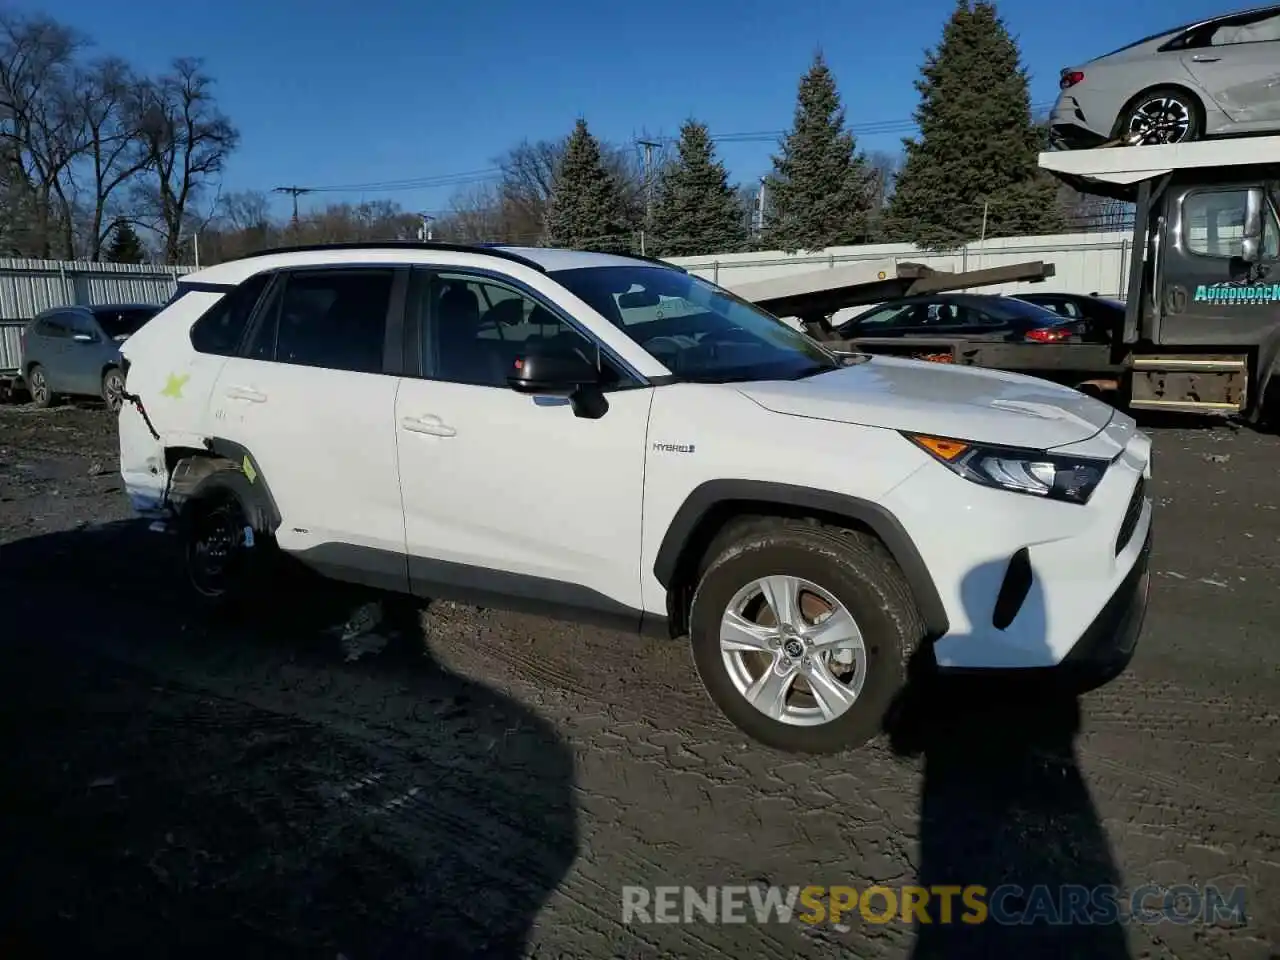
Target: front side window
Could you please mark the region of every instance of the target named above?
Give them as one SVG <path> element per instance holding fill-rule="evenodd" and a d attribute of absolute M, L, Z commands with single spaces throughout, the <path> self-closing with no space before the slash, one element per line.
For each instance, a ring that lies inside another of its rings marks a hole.
<path fill-rule="evenodd" d="M 810 338 L 770 314 L 699 277 L 657 265 L 639 264 L 554 271 L 548 275 L 589 305 L 682 380 L 708 382 L 790 379 L 831 370 L 840 365 L 836 357 Z"/>
<path fill-rule="evenodd" d="M 1234 258 L 1242 255 L 1244 230 L 1248 201 L 1248 190 L 1197 191 L 1190 193 L 1184 198 L 1182 206 L 1182 242 L 1189 252 L 1203 256 L 1223 258 Z M 1264 258 L 1275 259 L 1280 253 L 1280 234 L 1274 213 L 1269 204 L 1265 204 L 1263 212 L 1263 237 L 1261 246 Z"/>
<path fill-rule="evenodd" d="M 859 331 L 866 331 L 874 336 L 876 330 L 915 326 L 920 324 L 924 312 L 919 304 L 898 304 L 881 307 L 850 321 L 842 330 Z"/>
<path fill-rule="evenodd" d="M 253 359 L 363 373 L 381 373 L 384 366 L 386 327 L 394 275 L 391 269 L 338 269 L 294 272 L 284 276 L 282 287 L 273 295 L 247 353 Z"/>
<path fill-rule="evenodd" d="M 454 383 L 505 388 L 521 357 L 538 352 L 574 352 L 599 370 L 603 387 L 620 382 L 618 372 L 600 357 L 597 345 L 525 292 L 500 281 L 463 272 L 440 272 L 425 273 L 412 287 L 410 309 L 417 311 L 423 331 L 420 337 L 421 369 L 431 378 Z"/>

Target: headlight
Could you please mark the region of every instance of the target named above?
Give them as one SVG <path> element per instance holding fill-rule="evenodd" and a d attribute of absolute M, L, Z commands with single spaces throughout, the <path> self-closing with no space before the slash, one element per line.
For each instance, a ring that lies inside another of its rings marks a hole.
<path fill-rule="evenodd" d="M 954 439 L 904 433 L 905 437 L 954 472 L 967 479 L 986 486 L 1078 504 L 1086 504 L 1110 465 L 1108 460 L 1059 455 L 1037 450 L 976 444 Z"/>

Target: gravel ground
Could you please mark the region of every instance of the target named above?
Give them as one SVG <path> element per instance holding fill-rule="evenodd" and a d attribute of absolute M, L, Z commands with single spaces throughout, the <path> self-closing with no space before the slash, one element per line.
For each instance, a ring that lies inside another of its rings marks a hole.
<path fill-rule="evenodd" d="M 721 720 L 698 686 L 684 646 L 440 603 L 381 649 L 357 658 L 324 630 L 354 598 L 306 583 L 310 604 L 284 602 L 247 626 L 208 622 L 181 602 L 171 542 L 127 520 L 109 417 L 97 409 L 0 407 L 0 867 L 8 881 L 0 910 L 0 956 L 409 958 L 481 956 L 638 957 L 1277 957 L 1280 923 L 1280 629 L 1275 580 L 1280 551 L 1280 439 L 1222 427 L 1156 426 L 1156 537 L 1152 607 L 1134 664 L 1114 683 L 1068 702 L 961 690 L 909 703 L 891 735 L 845 758 L 794 758 L 751 745 Z M 1056 927 L 751 924 L 621 925 L 622 885 L 983 883 L 1247 886 L 1244 923 Z"/>

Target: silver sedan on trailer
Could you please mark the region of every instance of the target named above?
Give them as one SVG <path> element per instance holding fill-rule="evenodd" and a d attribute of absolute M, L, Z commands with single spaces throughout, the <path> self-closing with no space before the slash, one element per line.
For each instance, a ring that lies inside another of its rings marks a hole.
<path fill-rule="evenodd" d="M 1212 137 L 1280 131 L 1280 4 L 1215 17 L 1152 35 L 1106 55 L 1061 71 L 1059 96 L 1050 118 L 1054 145 L 1070 149 L 1095 147 L 1113 141 L 1134 145 L 1177 143 Z"/>

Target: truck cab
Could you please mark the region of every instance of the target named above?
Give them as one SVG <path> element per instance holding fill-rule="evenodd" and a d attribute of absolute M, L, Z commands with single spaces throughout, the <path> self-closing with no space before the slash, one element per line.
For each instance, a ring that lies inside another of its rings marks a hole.
<path fill-rule="evenodd" d="M 1254 137 L 1170 145 L 1104 148 L 1043 153 L 1039 164 L 1079 191 L 1134 203 L 1135 213 L 1125 315 L 1113 335 L 1108 367 L 1116 376 L 1121 400 L 1130 407 L 1202 414 L 1245 414 L 1255 421 L 1280 414 L 1280 267 L 1280 137 Z"/>

